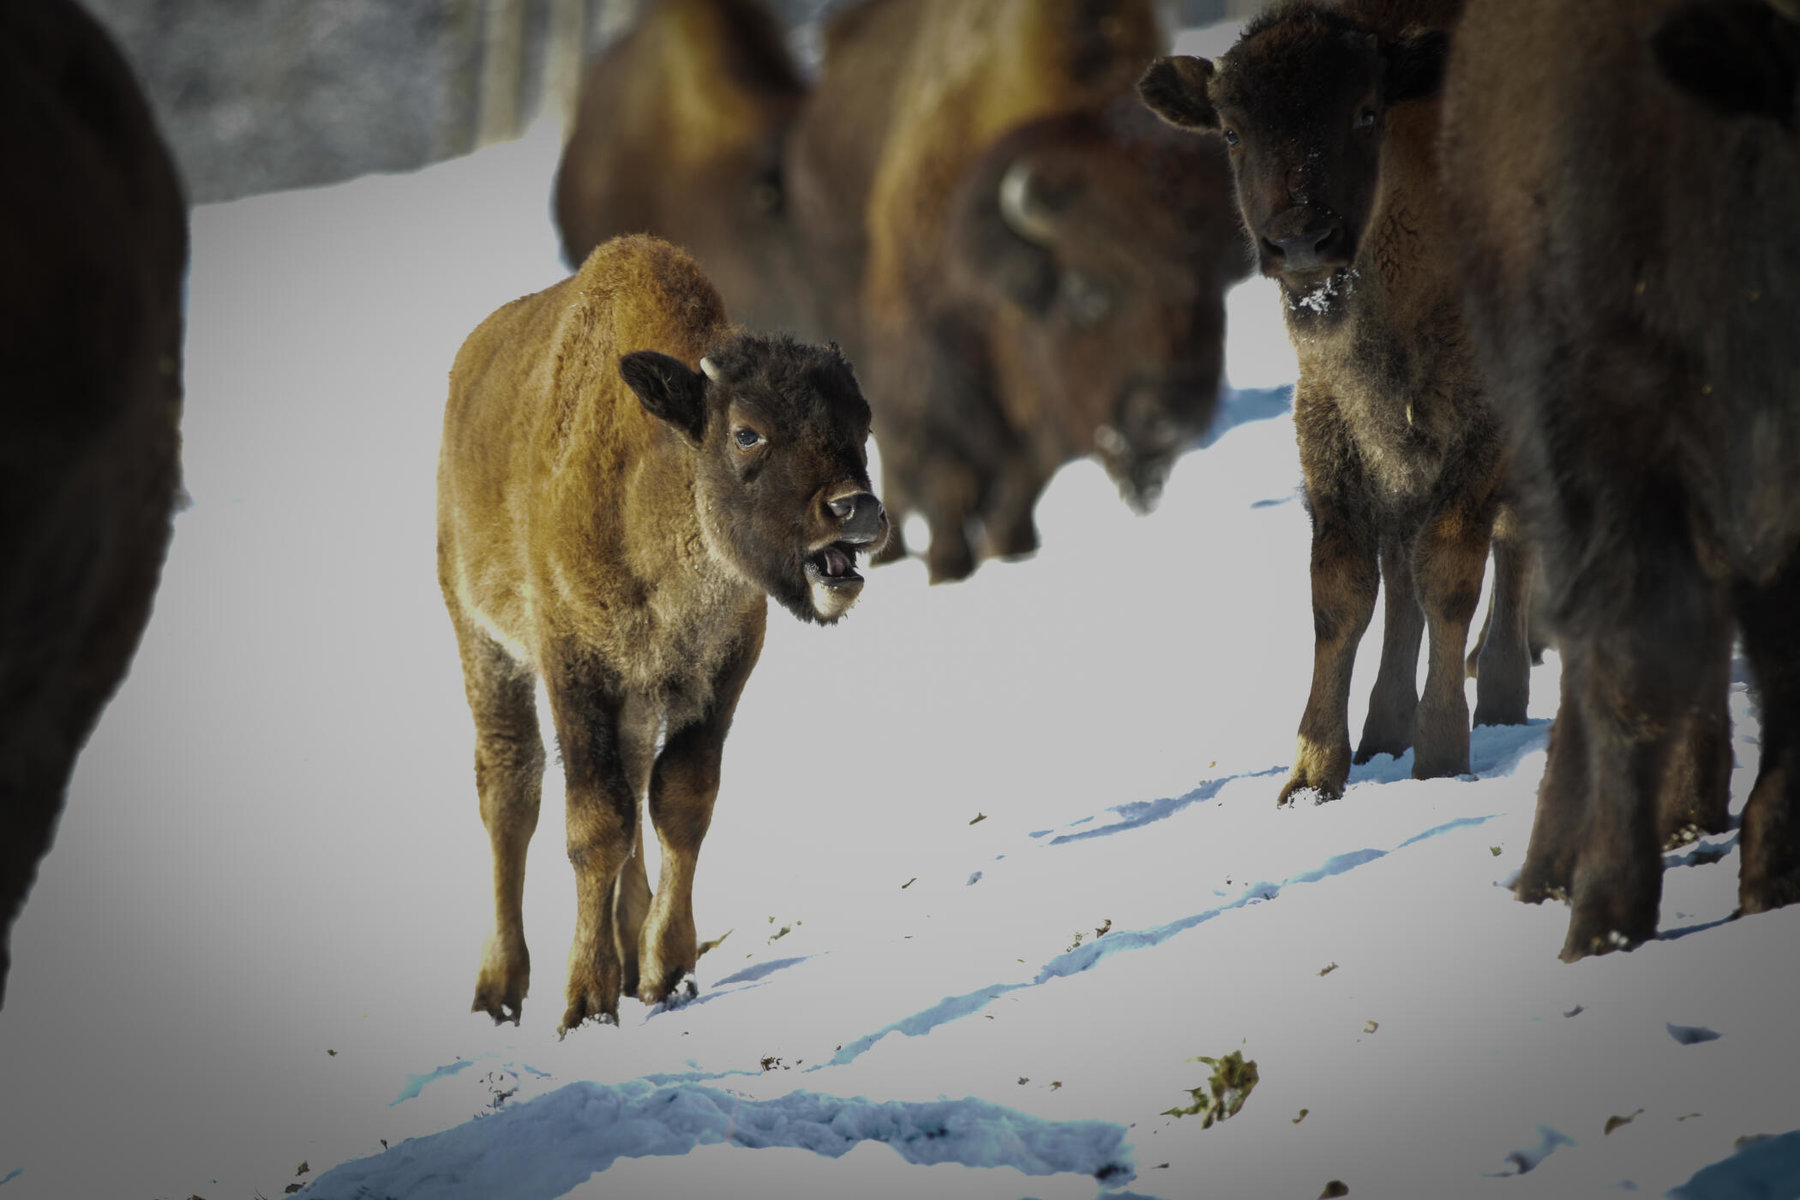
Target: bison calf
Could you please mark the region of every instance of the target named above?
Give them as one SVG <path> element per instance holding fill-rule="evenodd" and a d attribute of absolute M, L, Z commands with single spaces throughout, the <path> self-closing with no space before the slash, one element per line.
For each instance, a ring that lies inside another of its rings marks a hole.
<path fill-rule="evenodd" d="M 1740 905 L 1748 913 L 1800 901 L 1800 364 L 1800 95 L 1800 27 L 1793 8 L 1750 0 L 1664 5 L 1641 0 L 1487 0 L 1470 4 L 1447 82 L 1444 175 L 1473 338 L 1519 444 L 1521 491 L 1545 556 L 1549 608 L 1563 656 L 1561 699 L 1518 895 L 1529 902 L 1566 894 L 1572 906 L 1564 959 L 1630 947 L 1656 934 L 1662 876 L 1661 845 L 1687 827 L 1726 829 L 1732 758 L 1727 705 L 1733 625 L 1740 627 L 1763 707 L 1760 772 L 1742 815 Z"/>
<path fill-rule="evenodd" d="M 189 248 L 186 209 L 174 167 L 128 66 L 96 23 L 72 3 L 0 4 L 0 286 L 0 610 L 0 999 L 4 998 L 10 931 L 52 838 L 76 756 L 126 670 L 149 616 L 171 531 L 170 516 L 179 487 L 183 280 Z"/>
<path fill-rule="evenodd" d="M 1424 778 L 1468 772 L 1470 716 L 1464 691 L 1464 650 L 1502 497 L 1503 444 L 1463 330 L 1436 178 L 1437 98 L 1455 2 L 1365 0 L 1337 5 L 1302 0 L 1280 5 L 1253 21 L 1218 65 L 1188 56 L 1158 60 L 1145 75 L 1139 92 L 1158 114 L 1181 127 L 1222 130 L 1230 151 L 1240 205 L 1264 274 L 1278 280 L 1299 365 L 1294 414 L 1312 524 L 1311 577 L 1316 642 L 1312 688 L 1300 726 L 1295 766 L 1280 795 L 1283 803 L 1300 789 L 1340 795 L 1351 764 L 1347 706 L 1355 650 L 1371 618 L 1378 590 L 1386 592 L 1385 644 L 1355 762 L 1415 747 L 1414 776 Z M 1512 543 L 1497 544 L 1497 608 L 1479 670 L 1476 724 L 1525 721 L 1529 668 L 1524 616 L 1525 559 Z M 1428 673 L 1422 700 L 1416 688 L 1417 658 L 1424 629 L 1430 633 Z"/>
<path fill-rule="evenodd" d="M 868 482 L 865 447 L 871 415 L 848 363 L 837 350 L 748 334 L 727 324 L 718 295 L 684 252 L 640 235 L 600 245 L 572 278 L 499 309 L 466 340 L 453 366 L 438 475 L 439 582 L 456 631 L 476 734 L 476 785 L 493 852 L 496 925 L 479 973 L 473 1009 L 517 1021 L 530 974 L 520 906 L 527 844 L 536 824 L 544 759 L 535 710 L 534 679 L 545 683 L 567 780 L 567 849 L 577 877 L 577 924 L 569 962 L 564 1032 L 594 1015 L 616 1019 L 620 989 L 652 1004 L 666 997 L 696 960 L 691 891 L 696 861 L 717 793 L 721 751 L 737 701 L 762 646 L 768 595 L 804 620 L 832 624 L 852 606 L 863 587 L 854 556 L 880 548 L 889 523 Z M 639 802 L 645 799 L 661 849 L 661 881 L 652 899 L 643 863 Z"/>

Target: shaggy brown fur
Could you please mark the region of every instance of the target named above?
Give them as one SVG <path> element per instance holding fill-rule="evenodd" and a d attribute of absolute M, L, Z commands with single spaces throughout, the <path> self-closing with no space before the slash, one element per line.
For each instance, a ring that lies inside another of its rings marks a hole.
<path fill-rule="evenodd" d="M 790 146 L 790 176 L 806 262 L 828 311 L 855 316 L 859 329 L 832 328 L 856 344 L 876 402 L 887 500 L 896 513 L 920 511 L 932 529 L 928 563 L 934 581 L 964 577 L 978 554 L 1020 555 L 1037 546 L 1030 510 L 1050 473 L 1070 458 L 1098 451 L 1130 502 L 1152 504 L 1171 460 L 1210 421 L 1220 376 L 1224 288 L 1248 270 L 1233 225 L 1220 147 L 1169 140 L 1115 104 L 1162 41 L 1148 3 L 868 0 L 839 15 L 828 29 L 825 71 Z"/>
<path fill-rule="evenodd" d="M 187 259 L 186 211 L 176 173 L 128 66 L 96 24 L 71 3 L 0 4 L 0 254 L 0 558 L 7 566 L 0 574 L 0 1000 L 10 962 L 8 937 L 52 836 L 75 759 L 127 667 L 147 621 L 170 535 L 170 512 L 179 488 L 178 423 L 181 401 L 182 281 Z"/>
<path fill-rule="evenodd" d="M 1455 775 L 1469 770 L 1469 725 L 1463 653 L 1502 496 L 1502 444 L 1461 321 L 1437 187 L 1435 145 L 1445 33 L 1461 6 L 1453 0 L 1355 0 L 1339 5 L 1299 0 L 1279 5 L 1254 21 L 1218 66 L 1199 59 L 1163 59 L 1146 74 L 1139 92 L 1163 117 L 1187 128 L 1223 129 L 1231 152 L 1240 203 L 1264 273 L 1280 281 L 1300 367 L 1294 414 L 1313 530 L 1311 568 L 1316 643 L 1313 682 L 1283 803 L 1304 788 L 1328 797 L 1341 793 L 1351 764 L 1347 709 L 1354 653 L 1385 582 L 1386 618 L 1381 665 L 1355 761 L 1414 747 L 1416 778 Z M 1502 553 L 1500 604 L 1480 669 L 1476 723 L 1523 723 L 1528 682 L 1522 553 Z M 1423 629 L 1430 631 L 1428 676 L 1422 700 L 1414 684 Z"/>
<path fill-rule="evenodd" d="M 786 133 L 807 94 L 783 42 L 781 26 L 758 0 L 654 0 L 627 33 L 590 62 L 584 74 L 577 114 L 556 178 L 554 209 L 567 261 L 577 267 L 594 247 L 613 236 L 644 231 L 680 245 L 696 258 L 737 319 L 755 329 L 809 332 L 817 321 L 795 265 L 780 159 Z"/>
<path fill-rule="evenodd" d="M 452 370 L 439 471 L 439 578 L 458 640 L 476 733 L 476 784 L 494 855 L 497 920 L 479 975 L 473 1009 L 517 1021 L 530 974 L 520 912 L 526 847 L 536 824 L 544 760 L 533 695 L 540 678 L 549 696 L 567 783 L 568 851 L 577 875 L 577 917 L 562 1030 L 595 1016 L 615 1018 L 620 990 L 660 1002 L 693 967 L 697 951 L 691 892 L 695 862 L 717 792 L 721 751 L 740 692 L 761 650 L 768 595 L 805 620 L 833 623 L 861 592 L 854 554 L 879 548 L 888 524 L 867 483 L 865 444 L 870 416 L 848 364 L 836 350 L 748 334 L 728 325 L 718 296 L 690 258 L 663 242 L 639 235 L 602 244 L 572 278 L 499 309 L 466 340 Z M 652 900 L 643 864 L 639 803 L 645 800 L 662 850 L 661 880 Z"/>
<path fill-rule="evenodd" d="M 1800 493 L 1794 471 L 1800 448 L 1800 94 L 1800 25 L 1756 0 L 1669 4 L 1645 0 L 1472 0 L 1446 87 L 1444 176 L 1473 335 L 1519 447 L 1521 487 L 1546 560 L 1548 601 L 1563 655 L 1562 695 L 1518 897 L 1569 896 L 1571 914 L 1564 959 L 1631 946 L 1656 935 L 1664 840 L 1688 827 L 1726 829 L 1731 750 L 1727 704 L 1733 623 L 1740 627 L 1762 705 L 1762 763 L 1742 818 L 1740 907 L 1750 913 L 1800 900 Z"/>

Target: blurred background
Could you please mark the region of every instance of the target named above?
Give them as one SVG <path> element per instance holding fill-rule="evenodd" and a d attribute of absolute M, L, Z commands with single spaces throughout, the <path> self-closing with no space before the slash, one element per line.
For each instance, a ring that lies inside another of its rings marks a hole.
<path fill-rule="evenodd" d="M 172 145 L 192 202 L 208 203 L 277 190 L 329 184 L 367 173 L 414 170 L 517 135 L 541 114 L 565 114 L 572 104 L 582 61 L 631 23 L 639 0 L 258 0 L 86 0 L 87 7 L 108 26 L 140 74 L 164 135 Z M 1262 0 L 1163 0 L 1157 5 L 1168 32 L 1250 13 Z M 771 0 L 790 30 L 792 45 L 802 66 L 812 65 L 814 24 L 837 0 Z"/>

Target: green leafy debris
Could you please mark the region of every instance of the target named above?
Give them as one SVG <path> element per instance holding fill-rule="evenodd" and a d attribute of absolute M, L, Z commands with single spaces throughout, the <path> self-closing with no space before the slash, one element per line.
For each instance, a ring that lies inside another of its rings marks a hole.
<path fill-rule="evenodd" d="M 1259 1080 L 1256 1061 L 1244 1059 L 1241 1051 L 1234 1051 L 1220 1058 L 1201 1056 L 1184 1061 L 1205 1063 L 1215 1069 L 1205 1085 L 1187 1090 L 1194 1101 L 1190 1106 L 1164 1110 L 1164 1116 L 1202 1115 L 1202 1129 L 1211 1127 L 1215 1120 L 1224 1120 L 1237 1113 Z"/>
<path fill-rule="evenodd" d="M 1637 1116 L 1642 1114 L 1645 1110 L 1640 1108 L 1626 1116 L 1614 1115 L 1608 1118 L 1604 1126 L 1603 1134 L 1608 1135 L 1617 1129 L 1632 1122 Z"/>

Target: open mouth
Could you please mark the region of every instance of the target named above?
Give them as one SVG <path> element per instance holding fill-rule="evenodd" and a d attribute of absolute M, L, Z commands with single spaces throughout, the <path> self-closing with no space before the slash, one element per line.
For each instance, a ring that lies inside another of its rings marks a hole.
<path fill-rule="evenodd" d="M 828 587 L 845 587 L 863 584 L 864 578 L 855 568 L 855 556 L 857 547 L 848 542 L 842 541 L 828 545 L 805 559 L 805 572 L 810 582 Z"/>

